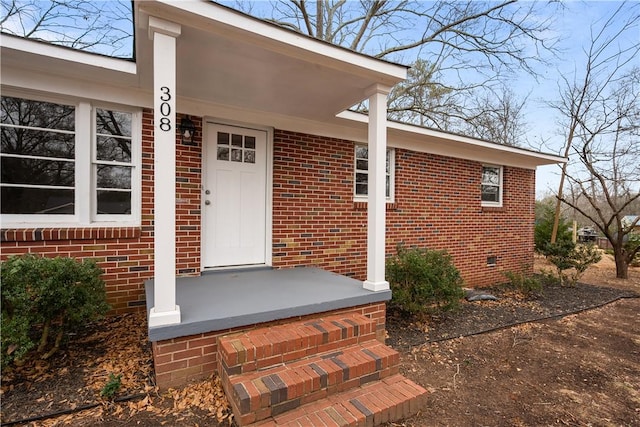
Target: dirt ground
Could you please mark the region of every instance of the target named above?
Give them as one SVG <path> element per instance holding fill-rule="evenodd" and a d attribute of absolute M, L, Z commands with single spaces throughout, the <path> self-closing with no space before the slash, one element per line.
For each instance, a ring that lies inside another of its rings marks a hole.
<path fill-rule="evenodd" d="M 420 322 L 411 321 L 389 313 L 387 342 L 401 353 L 401 372 L 430 391 L 429 402 L 422 413 L 394 426 L 529 426 L 552 425 L 587 426 L 640 426 L 640 299 L 632 296 L 640 294 L 640 268 L 631 268 L 629 280 L 615 280 L 615 266 L 610 256 L 605 256 L 601 262 L 587 271 L 577 286 L 572 288 L 549 287 L 540 298 L 527 300 L 500 289 L 490 289 L 500 300 L 464 304 L 458 312 Z M 154 386 L 150 347 L 146 339 L 144 313 L 106 319 L 71 338 L 66 350 L 47 362 L 32 363 L 17 370 L 2 371 L 2 425 L 56 426 L 61 425 L 92 426 L 226 426 L 232 423 L 227 403 L 216 379 L 191 384 L 184 388 L 160 393 Z M 113 402 L 99 396 L 111 373 L 121 375 L 122 386 Z M 536 259 L 537 272 L 551 269 L 542 259 Z M 31 417 L 33 421 L 14 423 Z"/>

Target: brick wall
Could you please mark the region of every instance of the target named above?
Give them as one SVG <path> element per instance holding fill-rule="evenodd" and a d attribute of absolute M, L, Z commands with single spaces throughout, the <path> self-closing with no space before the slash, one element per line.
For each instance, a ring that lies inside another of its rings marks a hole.
<path fill-rule="evenodd" d="M 147 109 L 143 112 L 142 159 L 142 200 L 141 227 L 135 227 L 2 229 L 1 260 L 11 255 L 31 252 L 48 256 L 64 256 L 95 259 L 104 271 L 103 278 L 107 285 L 107 298 L 112 307 L 112 313 L 116 314 L 139 310 L 145 307 L 144 281 L 153 276 L 153 112 Z M 197 132 L 197 138 L 192 145 L 183 145 L 177 137 L 177 224 L 176 229 L 177 273 L 181 275 L 200 274 L 200 202 L 201 162 L 201 132 Z M 192 118 L 198 129 L 201 129 L 201 119 Z"/>
<path fill-rule="evenodd" d="M 386 305 L 382 303 L 376 303 L 305 316 L 300 316 L 251 326 L 211 332 L 172 339 L 160 341 L 153 343 L 153 352 L 157 386 L 163 389 L 182 385 L 189 381 L 207 378 L 218 370 L 218 361 L 217 337 L 243 331 L 276 325 L 295 321 L 327 316 L 335 314 L 352 313 L 360 314 L 376 321 L 376 338 L 383 343 L 385 338 Z"/>
<path fill-rule="evenodd" d="M 395 153 L 395 203 L 387 205 L 387 254 L 395 253 L 398 244 L 448 250 L 468 286 L 484 286 L 505 280 L 502 272 L 522 269 L 533 262 L 533 238 L 535 183 L 535 171 L 504 167 L 503 208 L 482 208 L 480 196 L 481 163 L 397 149 Z M 366 204 L 353 202 L 353 183 L 354 147 L 353 142 L 276 130 L 274 138 L 273 265 L 281 267 L 314 265 L 364 281 L 366 274 Z M 487 258 L 496 256 L 496 266 L 487 266 Z"/>
<path fill-rule="evenodd" d="M 532 261 L 533 235 L 534 171 L 512 168 L 504 169 L 504 208 L 488 208 L 480 207 L 480 163 L 454 159 L 397 149 L 396 154 L 396 203 L 387 205 L 387 253 L 393 253 L 398 243 L 450 250 L 468 285 L 486 285 L 503 280 L 502 271 L 515 270 Z M 274 137 L 273 240 L 273 266 L 314 265 L 364 281 L 366 268 L 366 203 L 353 203 L 353 142 L 276 130 Z M 108 299 L 115 314 L 141 309 L 145 305 L 143 282 L 153 276 L 153 113 L 146 109 L 143 114 L 142 159 L 142 210 L 141 227 L 6 229 L 2 233 L 2 260 L 10 255 L 31 252 L 51 256 L 91 257 L 96 259 L 105 272 Z M 201 184 L 202 158 L 201 119 L 192 117 L 198 129 L 193 145 L 184 145 L 177 138 L 177 274 L 182 275 L 198 275 L 200 270 Z M 486 265 L 488 256 L 497 256 L 497 265 L 491 268 Z"/>

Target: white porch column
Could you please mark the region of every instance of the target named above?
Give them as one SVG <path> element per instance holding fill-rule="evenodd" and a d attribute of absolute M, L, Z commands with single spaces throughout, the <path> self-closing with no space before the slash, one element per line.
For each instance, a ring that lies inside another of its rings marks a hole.
<path fill-rule="evenodd" d="M 176 89 L 176 39 L 181 33 L 181 26 L 155 17 L 149 17 L 149 37 L 153 40 L 154 50 L 153 66 L 154 74 L 154 307 L 150 309 L 149 327 L 181 323 L 180 307 L 176 303 L 176 255 L 175 241 L 176 145 Z"/>
<path fill-rule="evenodd" d="M 363 284 L 363 288 L 375 291 L 389 290 L 389 284 L 385 279 L 385 239 L 386 207 L 386 174 L 387 96 L 391 88 L 380 85 L 375 85 L 369 89 L 368 160 L 368 230 L 367 253 L 367 279 Z"/>

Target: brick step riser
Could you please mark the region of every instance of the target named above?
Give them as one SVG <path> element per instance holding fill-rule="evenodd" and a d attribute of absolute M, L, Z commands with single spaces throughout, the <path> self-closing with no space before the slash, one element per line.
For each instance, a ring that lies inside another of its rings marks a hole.
<path fill-rule="evenodd" d="M 345 347 L 353 344 L 366 342 L 376 339 L 376 322 L 361 315 L 339 315 L 313 321 L 307 321 L 250 331 L 246 333 L 218 338 L 218 345 L 221 370 L 226 370 L 228 375 L 235 375 L 267 368 L 309 356 Z"/>
<path fill-rule="evenodd" d="M 321 356 L 317 356 L 265 371 L 230 378 L 223 373 L 223 384 L 234 410 L 235 415 L 240 416 L 241 424 L 266 418 L 314 401 L 370 382 L 379 380 L 398 373 L 399 356 L 397 352 L 376 342 L 363 347 L 355 346 L 342 352 Z"/>
<path fill-rule="evenodd" d="M 265 396 L 265 400 L 261 398 L 259 407 L 253 411 L 246 413 L 242 410 L 242 403 L 237 394 L 235 388 L 231 393 L 227 392 L 227 396 L 232 396 L 230 401 L 234 414 L 240 414 L 234 418 L 240 423 L 238 424 L 242 426 L 274 416 L 276 416 L 299 407 L 340 393 L 357 387 L 395 375 L 399 374 L 399 367 L 397 366 L 379 373 L 378 376 L 360 379 L 355 379 L 342 383 L 315 391 L 297 398 L 289 399 L 276 404 L 267 404 L 270 400 L 271 396 Z"/>
<path fill-rule="evenodd" d="M 257 427 L 297 427 L 301 426 L 354 427 L 364 427 L 375 426 L 409 417 L 419 411 L 426 404 L 427 390 L 400 375 L 394 375 L 383 380 L 350 390 L 297 408 L 285 414 L 275 416 L 267 420 L 260 421 L 253 425 Z"/>

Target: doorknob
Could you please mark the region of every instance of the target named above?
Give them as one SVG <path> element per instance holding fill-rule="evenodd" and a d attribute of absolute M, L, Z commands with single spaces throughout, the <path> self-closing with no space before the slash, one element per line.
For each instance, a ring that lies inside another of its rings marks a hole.
<path fill-rule="evenodd" d="M 205 190 L 205 194 L 208 195 L 210 194 L 210 190 Z"/>

